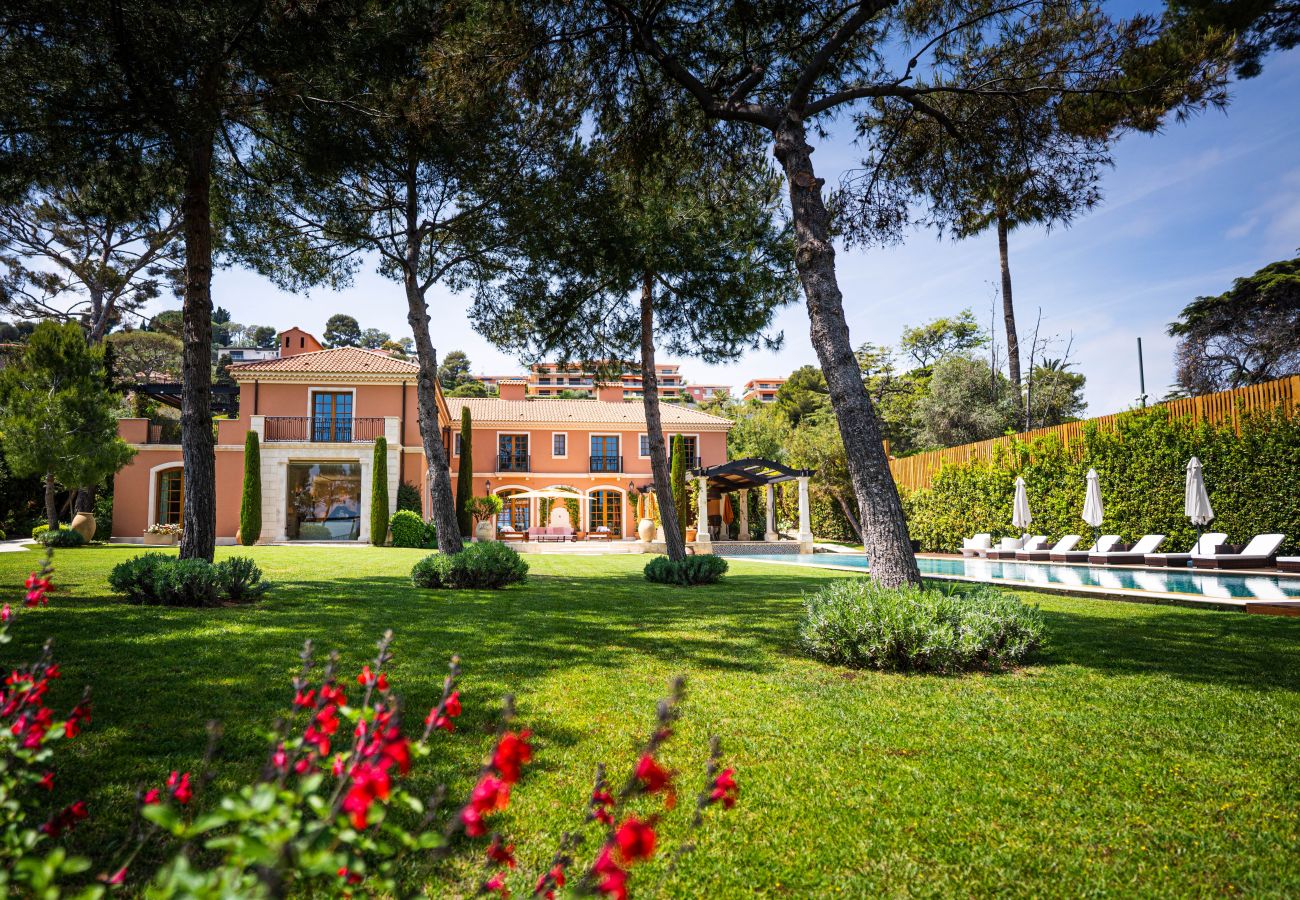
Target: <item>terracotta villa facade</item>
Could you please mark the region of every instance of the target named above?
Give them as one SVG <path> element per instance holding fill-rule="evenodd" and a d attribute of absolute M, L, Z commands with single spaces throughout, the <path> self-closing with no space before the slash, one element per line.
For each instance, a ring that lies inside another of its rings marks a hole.
<path fill-rule="evenodd" d="M 429 514 L 427 468 L 418 426 L 416 364 L 381 352 L 354 348 L 326 349 L 309 333 L 295 327 L 279 334 L 279 356 L 229 367 L 239 387 L 239 418 L 216 420 L 217 533 L 219 544 L 235 542 L 243 487 L 245 438 L 249 430 L 259 435 L 263 521 L 260 541 L 368 541 L 374 443 L 379 436 L 386 438 L 389 508 L 394 510 L 400 481 L 419 487 L 426 519 Z M 577 529 L 631 538 L 636 528 L 633 492 L 652 482 L 643 406 L 625 400 L 623 384 L 596 385 L 596 399 L 570 400 L 526 397 L 526 380 L 502 378 L 499 398 L 438 398 L 444 446 L 448 449 L 453 487 L 460 467 L 462 407 L 472 414 L 473 493 L 500 495 L 505 503 L 499 525 L 523 530 L 540 523 L 541 500 L 511 497 L 529 491 L 568 487 L 581 497 Z M 112 535 L 116 541 L 140 541 L 145 530 L 155 524 L 180 523 L 185 477 L 179 443 L 164 443 L 164 430 L 144 419 L 122 419 L 118 432 L 140 452 L 115 478 Z M 729 420 L 672 403 L 661 407 L 665 436 L 684 435 L 690 468 L 725 463 Z"/>

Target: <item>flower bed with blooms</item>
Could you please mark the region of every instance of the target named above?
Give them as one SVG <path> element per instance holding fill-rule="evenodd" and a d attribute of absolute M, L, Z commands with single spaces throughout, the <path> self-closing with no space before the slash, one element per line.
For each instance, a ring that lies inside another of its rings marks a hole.
<path fill-rule="evenodd" d="M 145 529 L 143 533 L 153 535 L 164 535 L 180 537 L 183 533 L 183 527 L 179 524 L 169 524 L 157 523 Z"/>
<path fill-rule="evenodd" d="M 426 892 L 440 870 L 423 867 L 477 841 L 487 867 L 477 893 L 508 898 L 511 884 L 523 884 L 533 897 L 553 898 L 565 890 L 619 899 L 628 897 L 635 867 L 657 853 L 657 823 L 676 807 L 678 776 L 658 763 L 658 751 L 672 735 L 684 686 L 679 678 L 658 708 L 655 725 L 627 779 L 615 790 L 601 765 L 585 808 L 573 811 L 573 828 L 563 833 L 544 872 L 516 873 L 515 843 L 492 827 L 522 781 L 534 754 L 529 730 L 515 727 L 512 700 L 506 697 L 493 745 L 468 796 L 451 802 L 442 788 L 423 798 L 408 790 L 410 774 L 453 733 L 462 710 L 458 661 L 453 657 L 440 697 L 413 731 L 385 670 L 392 658 L 389 631 L 378 643 L 377 656 L 352 679 L 341 675 L 335 654 L 320 663 L 308 641 L 292 686 L 291 713 L 274 724 L 259 777 L 220 798 L 205 799 L 220 730 L 214 724 L 205 761 L 198 772 L 172 772 L 138 793 L 138 825 L 112 845 L 121 855 L 105 867 L 64 853 L 59 838 L 92 814 L 83 801 L 52 809 L 45 799 L 54 786 L 56 749 L 91 721 L 88 698 L 62 717 L 43 704 L 49 681 L 61 675 L 48 644 L 34 663 L 11 670 L 0 699 L 0 893 L 57 896 L 62 889 L 141 890 L 159 896 L 405 895 Z M 722 768 L 719 741 L 713 738 L 691 815 L 691 830 L 702 826 L 710 807 L 733 807 L 739 793 L 734 769 Z M 23 603 L 0 610 L 0 643 L 7 642 L 15 615 L 45 605 L 52 587 L 50 558 L 28 579 Z M 630 802 L 641 795 L 658 799 L 663 812 L 643 817 L 629 811 Z M 674 864 L 690 846 L 683 843 L 671 856 Z"/>

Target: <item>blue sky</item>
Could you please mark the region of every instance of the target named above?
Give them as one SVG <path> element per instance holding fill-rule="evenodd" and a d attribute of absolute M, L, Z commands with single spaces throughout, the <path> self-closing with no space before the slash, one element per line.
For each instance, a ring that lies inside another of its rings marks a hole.
<path fill-rule="evenodd" d="M 1057 357 L 1072 334 L 1071 360 L 1088 379 L 1089 414 L 1100 415 L 1135 405 L 1138 392 L 1136 337 L 1144 339 L 1148 393 L 1158 398 L 1172 381 L 1173 343 L 1164 328 L 1192 297 L 1223 292 L 1235 277 L 1252 273 L 1268 262 L 1295 256 L 1300 238 L 1300 51 L 1270 57 L 1260 78 L 1234 84 L 1228 111 L 1205 113 L 1154 136 L 1128 136 L 1115 148 L 1116 167 L 1104 177 L 1104 203 L 1067 229 L 1015 231 L 1011 238 L 1011 263 L 1022 342 L 1042 307 L 1042 333 L 1060 335 Z M 916 231 L 899 247 L 839 252 L 838 271 L 853 342 L 895 343 L 903 327 L 969 307 L 988 322 L 999 276 L 995 236 L 990 233 L 963 242 L 939 241 L 932 232 Z M 398 336 L 408 333 L 401 287 L 365 270 L 348 291 L 287 295 L 251 271 L 227 268 L 216 273 L 213 298 L 243 324 L 299 325 L 319 335 L 330 314 L 348 311 L 365 327 L 376 327 Z M 688 381 L 739 385 L 754 377 L 785 374 L 816 359 L 809 342 L 807 316 L 802 304 L 784 310 L 777 324 L 786 338 L 781 352 L 752 352 L 736 364 L 716 368 L 681 359 Z M 466 350 L 477 372 L 496 374 L 520 371 L 520 363 L 495 349 L 473 331 L 464 314 L 470 298 L 435 290 L 430 295 L 434 341 L 440 352 Z M 830 185 L 856 160 L 851 145 L 831 141 L 819 146 L 813 162 Z"/>

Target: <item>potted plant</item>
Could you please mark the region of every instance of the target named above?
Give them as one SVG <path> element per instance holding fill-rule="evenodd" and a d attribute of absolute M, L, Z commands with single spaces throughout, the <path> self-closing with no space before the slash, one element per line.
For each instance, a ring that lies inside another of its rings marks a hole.
<path fill-rule="evenodd" d="M 177 544 L 182 534 L 182 527 L 178 524 L 155 524 L 148 527 L 144 532 L 144 544 L 151 546 L 172 546 Z"/>
<path fill-rule="evenodd" d="M 642 542 L 649 543 L 654 540 L 656 533 L 656 526 L 654 521 L 650 516 L 650 502 L 648 493 L 642 492 L 637 495 L 637 506 L 638 520 L 637 532 Z"/>
<path fill-rule="evenodd" d="M 495 539 L 496 529 L 496 519 L 503 507 L 503 502 L 500 496 L 494 495 L 488 495 L 483 497 L 472 498 L 466 506 L 475 523 L 474 532 L 475 538 L 480 541 L 491 541 Z"/>

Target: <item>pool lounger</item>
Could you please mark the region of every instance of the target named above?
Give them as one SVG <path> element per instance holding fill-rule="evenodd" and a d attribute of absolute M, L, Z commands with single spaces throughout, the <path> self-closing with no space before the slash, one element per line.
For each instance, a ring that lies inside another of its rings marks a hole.
<path fill-rule="evenodd" d="M 1143 562 L 1148 566 L 1185 567 L 1190 564 L 1193 557 L 1212 553 L 1215 548 L 1226 541 L 1227 537 L 1226 533 L 1204 533 L 1188 553 L 1150 553 L 1145 556 Z"/>
<path fill-rule="evenodd" d="M 1293 572 L 1300 573 L 1300 557 L 1278 557 L 1277 561 L 1277 566 L 1281 571 L 1288 572 Z"/>
<path fill-rule="evenodd" d="M 1087 557 L 1090 564 L 1120 565 L 1142 565 L 1147 554 L 1154 553 L 1165 539 L 1165 535 L 1159 534 L 1149 534 L 1142 537 L 1130 550 L 1116 550 L 1092 553 Z"/>
<path fill-rule="evenodd" d="M 1110 550 L 1120 539 L 1120 535 L 1102 535 L 1091 548 L 1083 550 L 1072 550 L 1061 552 L 1052 551 L 1048 558 L 1054 562 L 1066 562 L 1087 563 L 1090 553 L 1103 552 Z"/>
<path fill-rule="evenodd" d="M 1067 535 L 1050 548 L 1027 549 L 1016 552 L 1015 559 L 1019 561 L 1049 561 L 1052 552 L 1064 553 L 1072 550 L 1082 538 L 1078 535 Z"/>
<path fill-rule="evenodd" d="M 982 557 L 986 555 L 991 546 L 991 535 L 988 533 L 979 533 L 968 539 L 963 539 L 961 553 L 963 557 L 971 558 Z"/>
<path fill-rule="evenodd" d="M 1026 536 L 1019 539 L 1004 538 L 999 548 L 988 551 L 987 557 L 991 560 L 1013 560 L 1017 558 L 1017 554 L 1025 550 L 1034 550 L 1041 549 L 1047 545 L 1047 536 L 1038 535 L 1036 536 Z"/>
<path fill-rule="evenodd" d="M 1265 534 L 1255 536 L 1239 554 L 1223 553 L 1214 553 L 1204 556 L 1193 557 L 1192 563 L 1196 568 L 1216 568 L 1220 569 L 1241 568 L 1264 568 L 1273 565 L 1277 551 L 1285 539 L 1285 534 Z"/>

